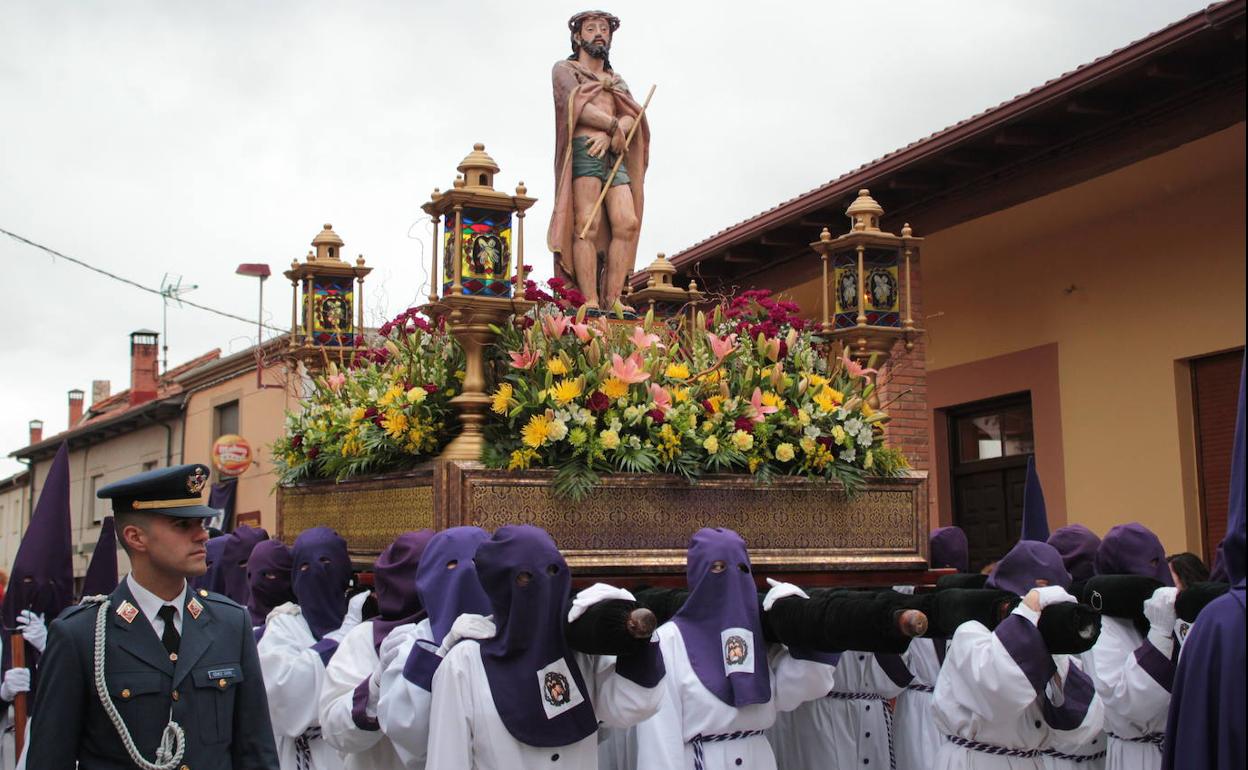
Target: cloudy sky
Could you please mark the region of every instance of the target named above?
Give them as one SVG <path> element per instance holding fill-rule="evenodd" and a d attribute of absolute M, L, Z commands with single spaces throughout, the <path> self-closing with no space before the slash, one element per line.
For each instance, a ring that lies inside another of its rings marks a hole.
<path fill-rule="evenodd" d="M 362 252 L 374 271 L 366 284 L 369 321 L 377 324 L 426 294 L 428 225 L 419 208 L 434 187 L 449 187 L 459 160 L 480 140 L 502 168 L 497 185 L 510 191 L 520 179 L 539 200 L 529 217 L 528 255 L 545 277 L 551 271 L 542 247 L 552 194 L 553 119 L 549 67 L 569 52 L 566 21 L 579 2 L 254 2 L 2 0 L 0 9 L 0 227 L 149 287 L 171 279 L 198 286 L 187 298 L 253 319 L 257 312 L 255 280 L 233 275 L 240 262 L 268 262 L 277 273 L 303 254 L 323 222 L 332 222 L 351 256 Z M 1205 4 L 1196 0 L 889 0 L 885 2 L 663 2 L 608 5 L 623 20 L 612 49 L 612 64 L 638 94 L 658 84 L 650 111 L 653 139 L 639 266 L 659 252 L 674 253 L 709 234 L 1174 22 Z M 25 445 L 28 420 L 42 418 L 48 435 L 66 428 L 66 391 L 108 378 L 116 391 L 128 386 L 128 334 L 138 328 L 162 329 L 162 300 L 0 235 L 1 303 L 0 455 Z M 218 346 L 228 353 L 255 343 L 255 326 L 185 307 L 168 310 L 169 358 L 174 365 Z M 280 277 L 268 283 L 265 313 L 278 326 L 289 321 L 289 288 Z M 21 467 L 4 457 L 0 476 Z"/>

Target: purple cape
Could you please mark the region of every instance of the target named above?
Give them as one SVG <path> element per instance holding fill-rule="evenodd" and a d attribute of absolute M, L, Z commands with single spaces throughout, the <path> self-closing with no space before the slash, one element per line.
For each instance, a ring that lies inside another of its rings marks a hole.
<path fill-rule="evenodd" d="M 232 600 L 245 606 L 248 602 L 249 587 L 247 577 L 247 562 L 253 550 L 258 543 L 269 539 L 268 533 L 264 529 L 241 525 L 225 536 L 218 569 L 221 577 L 222 592 Z"/>
<path fill-rule="evenodd" d="M 207 569 L 205 573 L 188 581 L 191 589 L 196 591 L 202 589 L 211 591 L 215 593 L 224 594 L 223 577 L 221 573 L 222 563 L 222 556 L 227 537 L 225 534 L 208 540 L 206 546 L 206 561 Z"/>
<path fill-rule="evenodd" d="M 688 550 L 687 564 L 688 598 L 672 620 L 681 634 L 691 666 L 703 685 L 726 705 L 737 707 L 769 702 L 771 698 L 770 670 L 761 622 L 758 598 L 745 541 L 733 530 L 703 528 L 693 535 Z M 712 566 L 717 560 L 725 563 L 722 572 L 712 572 Z"/>
<path fill-rule="evenodd" d="M 537 747 L 570 746 L 596 733 L 598 724 L 581 672 L 565 639 L 564 628 L 570 602 L 571 572 L 550 536 L 542 529 L 528 525 L 501 527 L 477 549 L 474 559 L 480 582 L 492 604 L 497 635 L 480 643 L 480 653 L 494 703 L 505 728 L 518 742 Z M 517 577 L 528 582 L 520 586 Z"/>
<path fill-rule="evenodd" d="M 118 565 L 114 518 L 108 515 L 103 521 L 83 583 L 82 596 L 111 595 L 118 585 Z"/>
<path fill-rule="evenodd" d="M 379 613 L 372 621 L 374 645 L 378 651 L 387 634 L 397 626 L 417 621 L 423 614 L 420 599 L 416 589 L 416 575 L 422 555 L 434 534 L 432 529 L 402 533 L 380 554 L 374 565 L 374 587 Z"/>
<path fill-rule="evenodd" d="M 1095 566 L 1097 575 L 1137 575 L 1155 578 L 1166 586 L 1173 586 L 1173 578 L 1170 572 L 1164 548 L 1159 539 L 1151 530 L 1138 523 L 1131 523 L 1112 527 L 1102 540 L 1095 559 Z"/>
<path fill-rule="evenodd" d="M 473 560 L 474 555 L 480 545 L 491 536 L 479 527 L 461 526 L 441 531 L 435 535 L 426 548 L 416 573 L 415 584 L 429 618 L 434 643 L 440 644 L 458 616 L 465 613 L 488 615 L 491 611 L 490 601 L 480 583 Z"/>
<path fill-rule="evenodd" d="M 1043 492 L 1036 468 L 1034 455 L 1028 458 L 1024 494 L 1021 539 L 1044 542 L 1049 538 L 1049 530 L 1046 507 Z"/>
<path fill-rule="evenodd" d="M 315 527 L 304 531 L 296 538 L 292 551 L 293 570 L 292 575 L 292 589 L 300 607 L 302 615 L 317 641 L 340 626 L 347 610 L 347 591 L 352 573 L 346 541 L 328 527 Z"/>
<path fill-rule="evenodd" d="M 1069 589 L 1071 578 L 1064 565 L 1061 555 L 1051 546 L 1046 543 L 1027 540 L 1020 540 L 997 564 L 988 578 L 987 586 L 1011 592 L 1023 597 L 1032 589 L 1037 587 L 1037 580 L 1043 580 L 1048 585 L 1058 585 Z"/>
<path fill-rule="evenodd" d="M 933 529 L 930 535 L 930 567 L 935 568 L 952 568 L 961 573 L 969 573 L 969 548 L 967 536 L 960 527 L 952 526 Z"/>
<path fill-rule="evenodd" d="M 1245 392 L 1244 375 L 1242 369 L 1228 499 L 1228 528 L 1222 551 L 1232 589 L 1205 607 L 1198 616 L 1185 642 L 1174 679 L 1163 756 L 1163 768 L 1216 768 L 1220 770 L 1242 770 L 1248 763 L 1245 729 L 1248 712 L 1245 695 L 1246 667 L 1245 553 L 1246 547 L 1245 514 Z"/>
<path fill-rule="evenodd" d="M 1073 580 L 1078 582 L 1087 580 L 1095 575 L 1095 557 L 1101 542 L 1097 535 L 1081 524 L 1073 524 L 1058 529 L 1049 536 L 1047 542 L 1061 554 L 1063 561 Z"/>
<path fill-rule="evenodd" d="M 291 586 L 293 560 L 290 549 L 278 540 L 266 540 L 257 544 L 252 551 L 247 564 L 247 573 L 249 585 L 249 596 L 247 604 L 253 627 L 265 624 L 269 612 L 279 605 L 295 601 Z"/>
<path fill-rule="evenodd" d="M 10 573 L 8 588 L 3 600 L 3 654 L 0 668 L 7 671 L 11 664 L 10 635 L 15 629 L 18 616 L 25 609 L 44 616 L 47 626 L 67 607 L 73 603 L 75 594 L 72 562 L 69 465 L 67 444 L 63 443 L 55 455 L 27 529 L 19 545 Z M 26 666 L 36 672 L 39 653 L 28 642 L 24 649 Z"/>

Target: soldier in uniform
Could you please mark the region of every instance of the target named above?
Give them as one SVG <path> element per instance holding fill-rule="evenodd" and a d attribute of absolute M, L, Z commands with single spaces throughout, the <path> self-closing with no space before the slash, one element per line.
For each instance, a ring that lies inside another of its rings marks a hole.
<path fill-rule="evenodd" d="M 153 470 L 106 486 L 96 494 L 112 501 L 118 536 L 130 559 L 133 570 L 110 596 L 85 597 L 82 604 L 67 609 L 50 627 L 47 649 L 41 663 L 42 684 L 37 693 L 27 765 L 40 770 L 88 770 L 143 767 L 164 770 L 276 770 L 278 763 L 251 623 L 246 610 L 224 596 L 204 590 L 191 591 L 186 579 L 205 573 L 206 522 L 215 512 L 200 503 L 208 468 L 195 464 Z"/>

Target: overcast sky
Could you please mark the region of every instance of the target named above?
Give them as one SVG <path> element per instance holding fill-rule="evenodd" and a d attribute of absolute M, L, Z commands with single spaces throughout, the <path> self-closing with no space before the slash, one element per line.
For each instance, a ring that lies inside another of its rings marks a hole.
<path fill-rule="evenodd" d="M 520 179 L 539 200 L 528 218 L 528 256 L 543 277 L 551 273 L 543 238 L 553 191 L 551 64 L 569 53 L 566 21 L 580 2 L 253 2 L 0 0 L 0 227 L 145 285 L 159 288 L 167 274 L 198 287 L 187 298 L 250 318 L 256 317 L 256 280 L 233 275 L 240 262 L 267 262 L 277 274 L 304 253 L 323 222 L 332 222 L 351 257 L 362 252 L 374 271 L 366 283 L 367 318 L 374 325 L 426 295 L 428 224 L 419 209 L 433 187 L 449 187 L 459 160 L 480 140 L 502 168 L 496 186 L 511 192 Z M 663 2 L 607 5 L 622 21 L 610 59 L 637 95 L 658 84 L 651 108 L 652 146 L 638 268 L 660 251 L 674 253 L 722 228 L 1170 24 L 1205 4 L 1192 0 L 951 0 L 870 2 Z M 0 235 L 1 320 L 0 455 L 26 445 L 28 420 L 42 418 L 46 436 L 66 429 L 66 391 L 109 378 L 115 392 L 128 386 L 128 333 L 141 328 L 162 329 L 162 300 Z M 256 327 L 187 308 L 169 308 L 168 342 L 173 365 L 220 346 L 226 353 L 254 344 Z M 279 327 L 289 323 L 289 285 L 279 276 L 267 283 L 265 315 Z M 21 469 L 6 456 L 0 476 Z"/>

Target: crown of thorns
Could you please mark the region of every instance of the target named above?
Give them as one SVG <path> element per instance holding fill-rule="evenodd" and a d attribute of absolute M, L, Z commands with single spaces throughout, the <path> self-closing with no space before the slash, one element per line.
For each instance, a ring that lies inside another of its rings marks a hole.
<path fill-rule="evenodd" d="M 578 13 L 571 17 L 568 23 L 569 30 L 574 33 L 578 32 L 581 24 L 586 20 L 592 18 L 602 18 L 606 20 L 609 26 L 609 30 L 613 33 L 619 28 L 620 24 L 619 18 L 604 11 L 592 10 Z"/>

